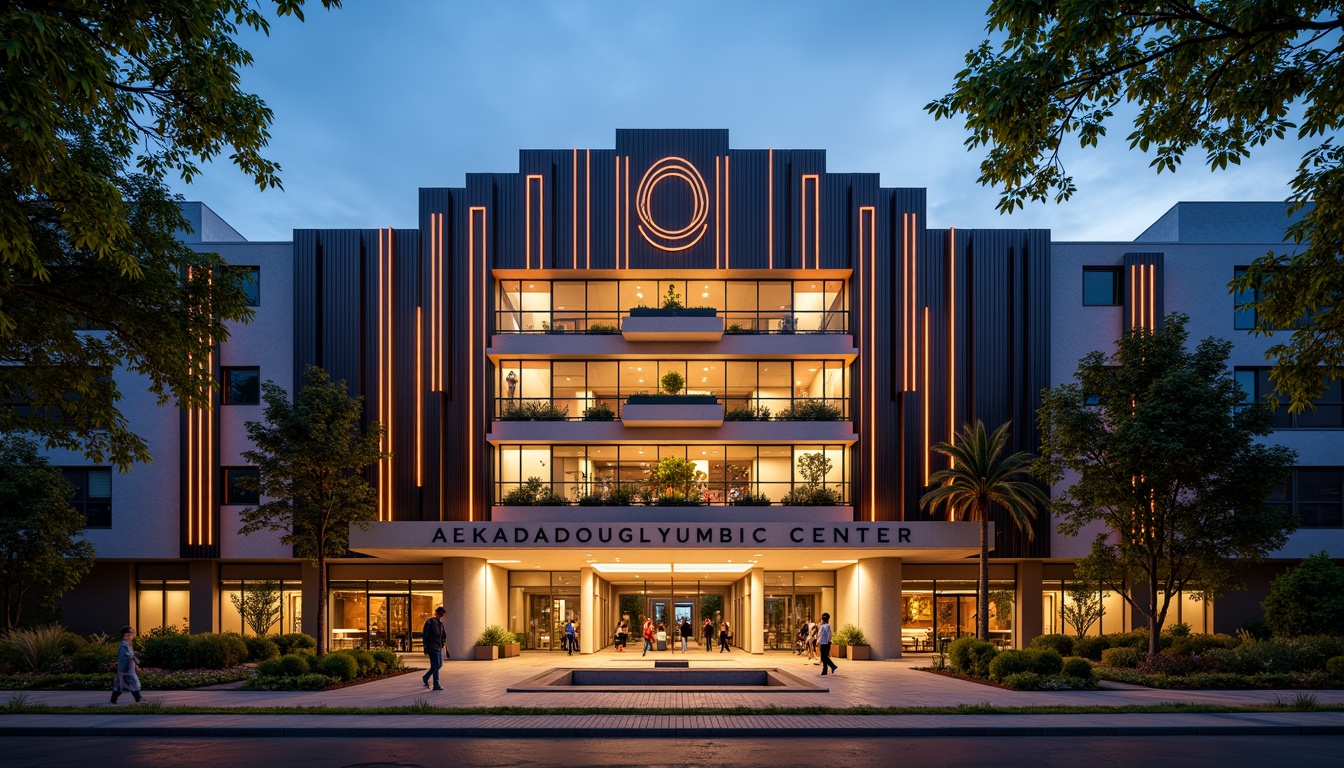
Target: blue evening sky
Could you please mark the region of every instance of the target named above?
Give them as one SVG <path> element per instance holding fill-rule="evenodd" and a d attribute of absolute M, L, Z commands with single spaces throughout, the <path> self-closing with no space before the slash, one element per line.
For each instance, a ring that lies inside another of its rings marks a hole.
<path fill-rule="evenodd" d="M 922 106 L 949 90 L 968 50 L 985 37 L 985 0 L 829 2 L 593 1 L 346 0 L 346 8 L 328 13 L 312 0 L 306 23 L 276 19 L 270 36 L 248 35 L 244 41 L 257 60 L 244 74 L 243 86 L 262 97 L 275 112 L 268 157 L 281 163 L 285 189 L 261 192 L 225 161 L 217 162 L 190 186 L 177 182 L 175 191 L 205 202 L 250 240 L 290 240 L 292 228 L 415 227 L 418 187 L 461 186 L 466 172 L 514 172 L 520 148 L 611 148 L 616 128 L 727 128 L 734 148 L 826 149 L 832 172 L 880 172 L 883 186 L 927 187 L 930 227 L 1049 227 L 1057 240 L 1129 240 L 1180 200 L 1282 200 L 1302 149 L 1291 142 L 1263 148 L 1239 168 L 1212 174 L 1195 152 L 1178 174 L 1155 174 L 1145 154 L 1127 149 L 1128 124 L 1115 122 L 1099 150 L 1068 150 L 1064 158 L 1080 189 L 1067 204 L 1035 204 L 1008 217 L 996 213 L 997 192 L 976 184 L 980 152 L 967 152 L 960 121 L 934 121 Z"/>

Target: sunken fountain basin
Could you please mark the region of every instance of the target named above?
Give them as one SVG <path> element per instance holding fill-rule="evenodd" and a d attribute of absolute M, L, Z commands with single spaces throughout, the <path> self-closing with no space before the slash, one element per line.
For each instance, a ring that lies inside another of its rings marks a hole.
<path fill-rule="evenodd" d="M 552 692 L 650 692 L 654 691 L 744 693 L 826 693 L 829 689 L 777 668 L 744 669 L 740 668 L 639 667 L 629 668 L 557 668 L 546 671 L 508 687 L 507 692 L 531 693 Z"/>

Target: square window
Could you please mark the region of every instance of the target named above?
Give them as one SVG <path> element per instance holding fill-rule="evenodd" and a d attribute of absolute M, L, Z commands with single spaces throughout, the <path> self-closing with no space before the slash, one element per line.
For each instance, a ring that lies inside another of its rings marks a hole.
<path fill-rule="evenodd" d="M 66 480 L 74 487 L 74 493 L 70 499 L 70 505 L 85 517 L 86 528 L 110 528 L 112 523 L 111 516 L 111 469 L 104 467 L 62 467 L 61 471 Z"/>
<path fill-rule="evenodd" d="M 230 268 L 238 272 L 242 280 L 242 286 L 247 296 L 247 307 L 258 307 L 260 303 L 260 266 L 238 266 Z"/>
<path fill-rule="evenodd" d="M 223 403 L 228 405 L 249 404 L 260 404 L 260 379 L 259 368 L 255 367 L 247 368 L 226 368 L 222 370 L 223 380 Z"/>
<path fill-rule="evenodd" d="M 1083 305 L 1088 306 L 1116 306 L 1121 304 L 1121 269 L 1114 267 L 1083 267 Z"/>
<path fill-rule="evenodd" d="M 253 490 L 256 486 L 243 487 L 238 481 L 243 478 L 258 478 L 258 469 L 253 467 L 224 468 L 224 498 L 223 503 L 227 505 L 255 505 L 259 503 L 259 491 Z"/>

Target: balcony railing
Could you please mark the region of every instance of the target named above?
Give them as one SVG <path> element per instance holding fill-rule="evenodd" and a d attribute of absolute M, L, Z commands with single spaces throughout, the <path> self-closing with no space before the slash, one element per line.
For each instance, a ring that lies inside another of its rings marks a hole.
<path fill-rule="evenodd" d="M 629 393 L 587 398 L 496 398 L 494 402 L 494 421 L 612 421 L 620 419 L 628 397 L 636 393 Z M 720 401 L 725 405 L 725 422 L 776 421 L 844 421 L 848 419 L 849 397 L 817 398 L 802 397 L 784 398 L 744 398 L 720 397 Z"/>
<path fill-rule="evenodd" d="M 546 311 L 528 311 L 498 310 L 495 319 L 495 334 L 561 334 L 570 333 L 619 335 L 621 331 L 621 319 L 630 316 L 630 310 L 612 311 L 595 310 L 589 311 L 564 310 Z M 848 332 L 848 310 L 820 311 L 763 310 L 756 311 L 718 310 L 715 315 L 724 319 L 726 334 L 843 334 Z"/>

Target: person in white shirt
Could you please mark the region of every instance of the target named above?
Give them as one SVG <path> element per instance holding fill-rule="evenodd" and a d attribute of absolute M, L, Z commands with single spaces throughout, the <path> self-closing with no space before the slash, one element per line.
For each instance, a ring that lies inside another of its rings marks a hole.
<path fill-rule="evenodd" d="M 830 617 L 828 613 L 823 613 L 821 617 L 822 621 L 819 633 L 819 641 L 821 657 L 821 663 L 823 667 L 821 674 L 823 676 L 827 675 L 828 669 L 832 672 L 837 672 L 838 668 L 830 657 L 830 653 L 832 633 L 831 627 L 829 621 Z"/>

